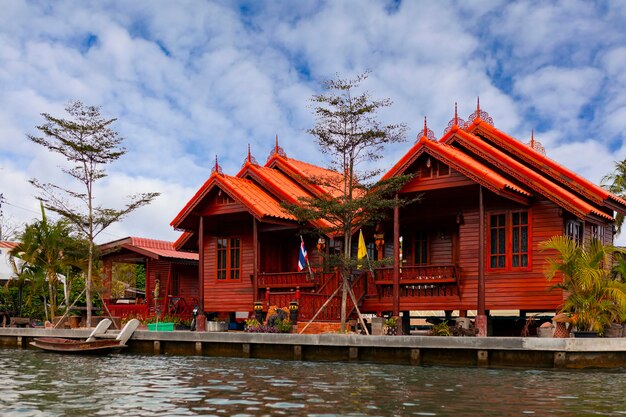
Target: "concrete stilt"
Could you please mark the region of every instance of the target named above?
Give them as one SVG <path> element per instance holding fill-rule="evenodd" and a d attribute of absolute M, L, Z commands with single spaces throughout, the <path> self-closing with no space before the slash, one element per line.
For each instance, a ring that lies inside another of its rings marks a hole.
<path fill-rule="evenodd" d="M 301 361 L 302 359 L 302 346 L 298 345 L 294 345 L 294 360 Z"/>
<path fill-rule="evenodd" d="M 486 350 L 478 350 L 477 353 L 477 365 L 483 367 L 485 367 L 489 365 L 489 358 L 488 351 Z"/>
<path fill-rule="evenodd" d="M 411 349 L 411 365 L 420 365 L 421 363 L 421 353 L 420 349 Z"/>

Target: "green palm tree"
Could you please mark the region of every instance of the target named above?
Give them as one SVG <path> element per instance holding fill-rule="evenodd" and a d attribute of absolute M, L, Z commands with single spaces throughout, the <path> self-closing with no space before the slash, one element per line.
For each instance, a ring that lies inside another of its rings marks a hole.
<path fill-rule="evenodd" d="M 17 308 L 17 314 L 21 317 L 23 313 L 23 300 L 24 290 L 27 285 L 28 284 L 35 281 L 37 272 L 37 268 L 24 262 L 18 262 L 14 256 L 10 256 L 9 263 L 13 271 L 14 278 L 7 283 L 7 288 L 10 286 L 17 287 L 18 291 Z"/>
<path fill-rule="evenodd" d="M 624 160 L 615 162 L 615 171 L 612 173 L 604 176 L 601 181 L 602 187 L 614 194 L 626 199 L 626 159 Z M 617 212 L 615 225 L 618 233 L 620 232 L 624 221 L 624 215 Z"/>
<path fill-rule="evenodd" d="M 614 253 L 626 253 L 626 251 L 610 245 L 604 245 L 597 240 L 593 240 L 584 245 L 579 245 L 573 240 L 566 236 L 555 236 L 540 245 L 543 250 L 553 250 L 557 252 L 556 256 L 547 259 L 548 265 L 546 276 L 549 281 L 559 276 L 561 280 L 552 287 L 562 289 L 566 298 L 560 308 L 560 312 L 568 314 L 578 330 L 602 332 L 605 327 L 612 322 L 626 320 L 626 285 L 615 277 L 611 269 Z"/>
<path fill-rule="evenodd" d="M 54 319 L 57 309 L 58 277 L 66 268 L 64 252 L 71 239 L 71 226 L 67 221 L 61 220 L 49 223 L 42 203 L 41 207 L 42 219 L 26 226 L 19 238 L 20 243 L 10 251 L 12 256 L 20 258 L 28 265 L 41 268 L 44 273 L 47 283 L 49 310 L 50 319 Z"/>

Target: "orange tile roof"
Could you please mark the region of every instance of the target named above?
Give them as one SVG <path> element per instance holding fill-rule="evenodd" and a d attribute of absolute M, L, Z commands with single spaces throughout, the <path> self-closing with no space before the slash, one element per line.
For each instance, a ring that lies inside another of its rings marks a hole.
<path fill-rule="evenodd" d="M 259 218 L 268 217 L 272 217 L 295 221 L 296 218 L 281 207 L 280 203 L 251 180 L 221 174 L 216 176 L 216 181 L 220 184 L 224 185 L 224 191 L 240 202 Z"/>
<path fill-rule="evenodd" d="M 507 190 L 515 193 L 524 197 L 530 197 L 533 195 L 523 188 L 508 180 L 498 173 L 470 156 L 457 149 L 447 145 L 422 137 L 381 179 L 387 179 L 397 175 L 401 175 L 421 154 L 425 152 L 434 157 L 449 165 L 454 169 L 484 186 L 499 194 L 506 193 Z"/>
<path fill-rule="evenodd" d="M 337 188 L 323 184 L 317 184 L 309 179 L 315 179 L 322 180 L 326 177 L 331 183 L 343 180 L 341 174 L 334 171 L 290 158 L 275 153 L 268 161 L 265 166 L 272 168 L 276 166 L 285 170 L 290 177 L 315 195 L 319 196 L 323 194 L 329 194 L 335 197 L 341 196 L 342 192 Z"/>
<path fill-rule="evenodd" d="M 215 170 L 209 178 L 187 203 L 170 224 L 174 227 L 179 227 L 183 221 L 191 212 L 208 194 L 213 187 L 218 186 L 233 198 L 247 208 L 249 212 L 259 218 L 272 217 L 296 222 L 296 218 L 281 207 L 280 201 L 285 200 L 296 203 L 300 197 L 308 197 L 318 194 L 326 194 L 323 188 L 307 182 L 304 170 L 307 174 L 320 173 L 326 176 L 333 172 L 323 168 L 286 158 L 278 154 L 274 154 L 264 168 L 252 163 L 250 157 L 236 177 L 221 174 Z M 264 179 L 265 185 L 268 190 L 245 178 L 247 170 Z M 277 163 L 288 172 L 284 175 L 274 167 Z M 319 221 L 321 227 L 328 227 L 327 222 Z M 272 196 L 271 191 L 276 197 Z"/>
<path fill-rule="evenodd" d="M 167 258 L 185 260 L 198 260 L 198 254 L 189 252 L 180 251 L 176 250 L 172 242 L 138 237 L 128 237 L 123 239 L 118 240 L 99 245 L 100 249 L 104 252 L 120 247 L 146 255 L 155 258 Z"/>
<path fill-rule="evenodd" d="M 266 186 L 276 195 L 282 200 L 295 204 L 299 203 L 300 199 L 313 197 L 314 196 L 291 179 L 278 170 L 266 167 L 262 167 L 254 164 L 248 164 L 246 168 L 248 169 L 250 173 L 260 178 L 265 182 L 264 186 Z M 319 219 L 312 222 L 317 226 L 321 228 L 329 228 L 333 226 L 327 220 Z M 239 174 L 245 175 L 246 171 L 242 170 Z"/>
<path fill-rule="evenodd" d="M 181 223 L 206 195 L 212 187 L 214 183 L 217 173 L 213 172 L 211 175 L 186 204 L 177 215 L 169 224 L 175 228 L 179 227 Z"/>
<path fill-rule="evenodd" d="M 302 187 L 276 169 L 250 164 L 248 167 L 251 173 L 263 179 L 266 184 L 271 187 L 273 192 L 283 198 L 293 203 L 297 202 L 299 198 L 305 198 L 313 196 Z"/>
<path fill-rule="evenodd" d="M 280 205 L 278 201 L 272 197 L 262 189 L 251 181 L 241 178 L 225 175 L 214 171 L 209 178 L 188 202 L 170 224 L 175 228 L 179 226 L 182 222 L 191 212 L 208 194 L 213 187 L 218 186 L 222 189 L 234 199 L 243 205 L 254 215 L 258 218 L 262 218 L 267 216 L 290 220 L 295 220 L 295 217 L 286 212 Z"/>
<path fill-rule="evenodd" d="M 488 184 L 497 189 L 502 190 L 508 189 L 528 197 L 533 195 L 525 189 L 506 179 L 502 175 L 478 161 L 474 158 L 453 147 L 423 138 L 424 146 L 429 149 L 434 150 L 441 155 L 445 157 L 445 160 L 452 163 L 454 169 L 464 171 L 468 174 L 472 175 L 475 179 L 482 179 L 486 180 Z"/>
<path fill-rule="evenodd" d="M 487 134 L 487 138 L 495 141 L 509 151 L 514 153 L 530 164 L 547 174 L 553 179 L 569 187 L 598 204 L 604 204 L 607 200 L 611 200 L 619 206 L 612 208 L 626 215 L 626 200 L 625 200 L 571 171 L 536 150 L 477 118 L 468 128 L 469 132 L 479 131 Z"/>
<path fill-rule="evenodd" d="M 471 133 L 458 129 L 451 136 L 452 139 L 446 141 L 449 143 L 456 141 L 467 147 L 504 171 L 537 192 L 558 205 L 567 209 L 581 218 L 591 214 L 613 221 L 613 217 L 606 214 L 591 205 L 559 185 L 551 181 L 537 172 L 508 155 Z"/>

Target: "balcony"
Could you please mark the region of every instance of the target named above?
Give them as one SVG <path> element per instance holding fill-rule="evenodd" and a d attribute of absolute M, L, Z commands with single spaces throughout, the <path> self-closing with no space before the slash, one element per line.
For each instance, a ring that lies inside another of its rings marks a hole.
<path fill-rule="evenodd" d="M 422 265 L 418 266 L 404 266 L 399 270 L 400 297 L 444 296 L 458 295 L 458 279 L 459 267 L 452 265 Z M 378 297 L 391 297 L 393 285 L 393 268 L 380 268 L 375 271 L 374 283 L 376 287 Z"/>
<path fill-rule="evenodd" d="M 267 288 L 272 289 L 292 289 L 298 287 L 303 288 L 314 288 L 320 283 L 320 274 L 310 276 L 312 275 L 308 272 L 294 272 L 272 273 L 258 273 L 258 288 L 262 290 Z"/>

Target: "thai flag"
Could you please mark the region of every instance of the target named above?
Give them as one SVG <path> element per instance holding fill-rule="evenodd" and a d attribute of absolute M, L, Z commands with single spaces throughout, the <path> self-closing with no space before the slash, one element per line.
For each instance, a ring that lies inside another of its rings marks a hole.
<path fill-rule="evenodd" d="M 305 247 L 304 241 L 301 238 L 301 243 L 300 247 L 298 263 L 298 271 L 302 271 L 307 265 L 308 261 L 308 254 Z"/>

